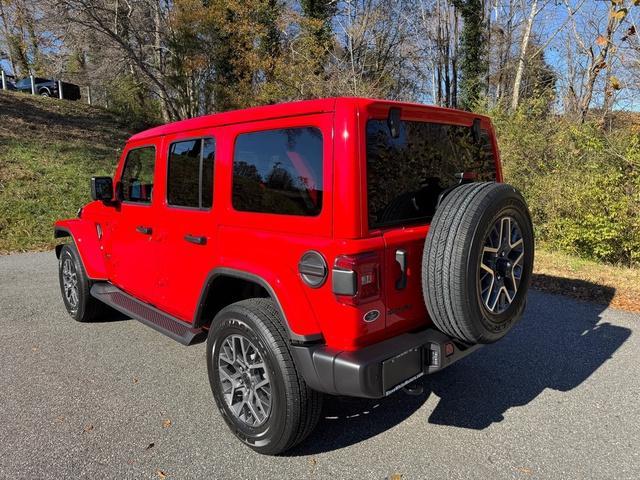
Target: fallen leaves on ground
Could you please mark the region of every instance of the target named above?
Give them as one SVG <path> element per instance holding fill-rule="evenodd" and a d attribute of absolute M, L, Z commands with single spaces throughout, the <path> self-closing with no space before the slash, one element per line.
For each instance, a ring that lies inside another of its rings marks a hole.
<path fill-rule="evenodd" d="M 94 430 L 94 426 L 91 424 L 86 424 L 84 428 L 84 432 L 86 433 L 91 431 Z"/>
<path fill-rule="evenodd" d="M 150 443 L 149 443 L 147 447 L 146 446 L 145 450 L 149 450 L 155 446 L 155 444 L 156 443 L 152 442 Z"/>
<path fill-rule="evenodd" d="M 537 250 L 534 265 L 534 274 L 532 280 L 532 287 L 538 290 L 564 295 L 582 300 L 608 305 L 619 309 L 636 312 L 640 312 L 640 269 L 607 265 L 561 253 L 542 250 Z"/>
<path fill-rule="evenodd" d="M 167 473 L 159 469 L 158 469 L 155 471 L 156 475 L 161 479 L 159 480 L 163 480 L 167 478 Z"/>
<path fill-rule="evenodd" d="M 171 427 L 172 423 L 170 419 L 164 419 L 162 423 L 162 428 L 166 428 L 164 429 Z"/>

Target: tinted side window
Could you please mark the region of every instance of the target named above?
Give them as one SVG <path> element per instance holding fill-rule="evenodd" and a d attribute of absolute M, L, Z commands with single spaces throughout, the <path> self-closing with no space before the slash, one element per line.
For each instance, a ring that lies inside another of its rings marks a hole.
<path fill-rule="evenodd" d="M 367 179 L 369 222 L 370 228 L 429 220 L 434 215 L 440 193 L 457 184 L 461 173 L 473 173 L 476 181 L 495 181 L 495 165 L 492 145 L 487 132 L 483 132 L 479 144 L 475 142 L 470 127 L 413 121 L 402 121 L 399 138 L 392 138 L 386 120 L 370 120 L 367 124 Z"/>
<path fill-rule="evenodd" d="M 167 200 L 170 205 L 177 206 L 200 208 L 210 208 L 212 204 L 213 190 L 213 167 L 215 151 L 215 144 L 213 139 L 195 139 L 176 142 L 170 145 L 168 164 Z"/>
<path fill-rule="evenodd" d="M 167 200 L 170 205 L 178 206 L 199 207 L 199 183 L 201 148 L 201 139 L 173 143 L 170 148 L 168 164 L 168 175 Z"/>
<path fill-rule="evenodd" d="M 311 216 L 319 215 L 322 207 L 323 143 L 321 130 L 313 127 L 303 127 L 250 133 L 238 135 L 235 146 L 233 173 L 233 205 L 236 210 L 280 214 Z"/>
<path fill-rule="evenodd" d="M 149 203 L 151 202 L 154 178 L 155 152 L 155 147 L 151 146 L 139 148 L 132 150 L 128 153 L 123 171 L 121 177 L 121 196 L 124 201 L 132 202 Z"/>

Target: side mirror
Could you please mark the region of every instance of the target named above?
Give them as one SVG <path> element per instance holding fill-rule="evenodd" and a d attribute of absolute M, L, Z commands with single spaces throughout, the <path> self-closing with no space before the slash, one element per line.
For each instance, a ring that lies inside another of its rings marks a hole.
<path fill-rule="evenodd" d="M 91 177 L 91 196 L 92 200 L 97 200 L 105 202 L 109 202 L 113 200 L 113 182 L 111 177 Z"/>

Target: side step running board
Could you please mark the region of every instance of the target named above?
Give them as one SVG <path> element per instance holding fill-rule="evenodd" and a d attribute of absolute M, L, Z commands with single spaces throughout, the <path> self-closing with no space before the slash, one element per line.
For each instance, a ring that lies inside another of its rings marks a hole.
<path fill-rule="evenodd" d="M 125 314 L 162 333 L 184 345 L 189 345 L 202 342 L 206 339 L 206 332 L 200 328 L 193 328 L 188 324 L 167 314 L 152 306 L 140 301 L 111 284 L 104 282 L 93 284 L 91 290 L 91 294 L 100 301 Z"/>

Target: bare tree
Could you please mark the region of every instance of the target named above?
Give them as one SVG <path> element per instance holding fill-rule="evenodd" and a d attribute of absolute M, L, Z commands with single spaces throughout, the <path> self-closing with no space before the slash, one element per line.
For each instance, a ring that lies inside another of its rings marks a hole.
<path fill-rule="evenodd" d="M 514 82 L 511 105 L 512 110 L 517 109 L 519 101 L 521 85 L 525 64 L 525 57 L 529 44 L 534 20 L 539 11 L 537 8 L 537 0 L 532 0 L 530 11 L 525 27 L 522 39 L 518 61 L 518 65 Z"/>
<path fill-rule="evenodd" d="M 606 20 L 604 29 L 600 30 L 597 22 L 591 21 L 586 24 L 592 28 L 580 33 L 570 5 L 566 2 L 566 7 L 572 20 L 573 37 L 579 48 L 579 52 L 588 59 L 583 86 L 579 95 L 575 92 L 575 87 L 571 86 L 572 90 L 571 95 L 576 96 L 576 103 L 579 110 L 579 117 L 581 122 L 585 121 L 589 112 L 593 98 L 595 85 L 602 71 L 607 72 L 604 91 L 604 107 L 609 108 L 607 88 L 611 86 L 612 71 L 610 65 L 611 61 L 610 57 L 617 49 L 616 44 L 618 40 L 616 34 L 624 23 L 628 13 L 628 8 L 624 6 L 624 0 L 612 0 L 606 11 Z"/>

